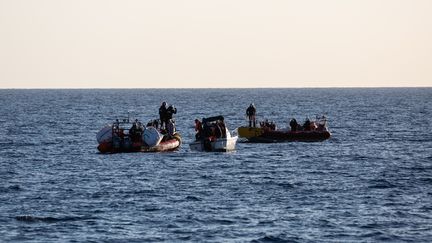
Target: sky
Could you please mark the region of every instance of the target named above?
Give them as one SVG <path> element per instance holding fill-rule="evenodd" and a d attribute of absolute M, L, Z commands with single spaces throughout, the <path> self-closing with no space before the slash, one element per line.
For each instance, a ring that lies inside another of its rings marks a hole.
<path fill-rule="evenodd" d="M 225 88 L 303 87 L 432 87 L 432 0 L 418 0 L 254 0 L 151 0 L 0 0 L 0 88 Z"/>

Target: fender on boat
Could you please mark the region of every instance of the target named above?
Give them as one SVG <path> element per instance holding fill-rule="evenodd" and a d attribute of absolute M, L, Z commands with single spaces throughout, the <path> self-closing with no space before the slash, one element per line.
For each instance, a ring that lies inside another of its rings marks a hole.
<path fill-rule="evenodd" d="M 112 148 L 113 150 L 112 143 L 110 142 L 104 142 L 100 144 L 99 144 L 97 148 L 101 153 L 107 153 L 111 152 Z"/>

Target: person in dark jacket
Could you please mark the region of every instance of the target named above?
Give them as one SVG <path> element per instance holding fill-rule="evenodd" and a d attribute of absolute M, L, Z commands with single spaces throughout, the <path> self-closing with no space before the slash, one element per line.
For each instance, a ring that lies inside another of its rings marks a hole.
<path fill-rule="evenodd" d="M 167 103 L 165 102 L 163 102 L 159 109 L 160 122 L 160 127 L 161 129 L 165 128 L 166 124 L 167 110 L 167 106 L 166 108 Z"/>
<path fill-rule="evenodd" d="M 195 137 L 197 141 L 201 138 L 203 134 L 202 135 L 203 131 L 202 124 L 198 119 L 195 119 L 195 133 L 196 131 Z"/>
<path fill-rule="evenodd" d="M 167 108 L 166 115 L 167 113 L 166 120 L 167 121 L 168 121 L 172 119 L 173 118 L 173 114 L 176 114 L 177 113 L 177 109 L 172 105 L 171 105 Z"/>
<path fill-rule="evenodd" d="M 296 119 L 293 118 L 293 120 L 292 118 L 289 124 L 291 128 L 291 131 L 297 131 L 298 124 L 296 120 Z"/>
<path fill-rule="evenodd" d="M 311 123 L 309 119 L 310 118 L 307 118 L 303 126 L 304 131 L 310 131 L 311 129 Z"/>
<path fill-rule="evenodd" d="M 256 127 L 256 109 L 253 103 L 251 103 L 249 107 L 248 107 L 246 111 L 246 115 L 248 116 L 249 122 L 249 127 L 252 127 L 252 123 L 253 123 L 253 127 Z"/>

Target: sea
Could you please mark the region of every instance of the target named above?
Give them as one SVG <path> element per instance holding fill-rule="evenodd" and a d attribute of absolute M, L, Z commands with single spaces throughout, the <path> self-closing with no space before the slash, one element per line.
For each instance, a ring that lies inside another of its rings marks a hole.
<path fill-rule="evenodd" d="M 321 89 L 144 89 L 0 90 L 0 242 L 432 242 L 432 88 L 325 88 Z M 295 118 L 300 122 L 323 115 L 327 116 L 331 139 L 320 142 L 292 142 L 264 144 L 239 141 L 235 151 L 226 153 L 198 152 L 191 151 L 188 144 L 194 140 L 194 120 L 223 114 L 229 129 L 235 133 L 236 128 L 248 124 L 244 113 L 251 102 L 256 106 L 258 119 L 274 121 L 278 128 L 287 128 L 290 119 Z M 176 126 L 183 139 L 182 147 L 176 152 L 101 154 L 97 151 L 96 133 L 105 125 L 111 123 L 117 118 L 139 119 L 145 123 L 158 117 L 158 108 L 164 101 L 177 107 Z"/>

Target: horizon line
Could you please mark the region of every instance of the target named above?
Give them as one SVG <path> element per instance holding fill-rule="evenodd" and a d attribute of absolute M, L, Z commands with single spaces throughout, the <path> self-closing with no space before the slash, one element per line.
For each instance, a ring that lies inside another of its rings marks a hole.
<path fill-rule="evenodd" d="M 391 89 L 398 88 L 432 88 L 432 84 L 431 86 L 337 86 L 303 87 L 167 87 L 108 87 L 102 87 L 104 88 L 98 87 L 31 87 L 27 88 L 21 87 L 12 87 L 4 88 L 0 87 L 0 90 L 43 90 L 41 89 L 48 90 L 62 90 L 66 89 L 77 90 L 92 89 L 97 90 L 120 89 L 124 90 L 137 89 L 144 89 L 142 90 L 149 89 L 374 89 L 387 88 Z"/>

